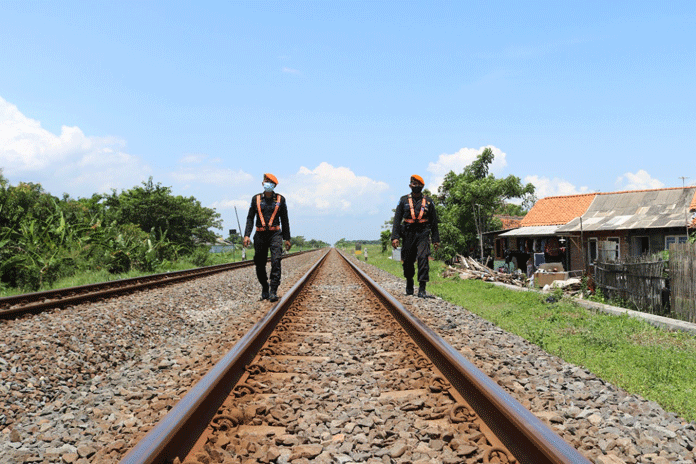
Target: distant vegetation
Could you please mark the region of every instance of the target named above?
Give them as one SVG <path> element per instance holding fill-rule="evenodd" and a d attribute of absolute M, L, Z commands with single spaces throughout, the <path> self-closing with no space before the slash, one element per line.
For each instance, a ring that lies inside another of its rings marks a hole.
<path fill-rule="evenodd" d="M 350 248 L 355 249 L 356 245 L 364 246 L 365 245 L 380 245 L 380 240 L 347 240 L 343 237 L 334 244 L 334 247 L 339 248 Z"/>
<path fill-rule="evenodd" d="M 310 239 L 312 240 L 307 240 L 302 236 L 298 236 L 294 237 L 291 237 L 291 243 L 293 247 L 293 251 L 300 251 L 309 249 L 313 249 L 324 248 L 329 246 L 329 244 L 320 240 Z"/>

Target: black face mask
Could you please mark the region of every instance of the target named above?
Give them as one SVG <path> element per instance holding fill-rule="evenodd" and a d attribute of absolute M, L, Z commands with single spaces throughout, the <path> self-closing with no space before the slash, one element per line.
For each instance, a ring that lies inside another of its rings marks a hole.
<path fill-rule="evenodd" d="M 417 186 L 419 187 L 411 187 L 412 193 L 412 194 L 416 195 L 420 195 L 422 191 L 423 187 L 421 186 Z"/>

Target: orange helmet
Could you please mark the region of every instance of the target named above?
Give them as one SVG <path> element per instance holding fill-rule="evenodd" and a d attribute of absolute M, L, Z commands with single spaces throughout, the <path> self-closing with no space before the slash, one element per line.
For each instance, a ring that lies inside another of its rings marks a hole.
<path fill-rule="evenodd" d="M 266 178 L 275 184 L 278 185 L 278 181 L 276 177 L 273 174 L 267 173 L 264 174 L 264 179 L 266 179 Z"/>
<path fill-rule="evenodd" d="M 410 179 L 411 181 L 415 181 L 414 180 L 418 182 L 422 185 L 424 185 L 424 181 L 422 177 L 418 175 L 412 175 Z"/>

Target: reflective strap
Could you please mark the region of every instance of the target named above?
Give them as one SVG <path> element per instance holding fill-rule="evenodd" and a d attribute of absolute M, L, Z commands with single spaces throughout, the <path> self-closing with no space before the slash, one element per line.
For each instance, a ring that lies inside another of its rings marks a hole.
<path fill-rule="evenodd" d="M 276 230 L 280 230 L 280 226 L 274 226 L 272 225 L 279 208 L 281 198 L 279 194 L 277 195 L 275 208 L 269 220 L 269 225 L 267 226 L 262 212 L 261 205 L 261 193 L 257 197 L 257 207 L 259 219 L 262 225 L 261 227 L 257 227 L 256 231 Z"/>
<path fill-rule="evenodd" d="M 424 223 L 428 221 L 427 219 L 423 219 L 423 216 L 425 209 L 427 203 L 425 197 L 422 198 L 422 202 L 420 211 L 418 217 L 416 218 L 413 201 L 411 196 L 409 194 L 408 199 L 411 215 L 411 219 L 404 219 L 404 222 L 408 223 L 412 223 L 416 222 L 420 223 Z"/>

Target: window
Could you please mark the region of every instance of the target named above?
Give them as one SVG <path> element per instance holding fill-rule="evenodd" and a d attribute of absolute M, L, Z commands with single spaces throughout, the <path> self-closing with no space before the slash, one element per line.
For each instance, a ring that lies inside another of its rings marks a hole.
<path fill-rule="evenodd" d="M 620 257 L 619 248 L 619 243 L 620 241 L 618 237 L 610 237 L 605 240 L 598 241 L 597 246 L 597 259 L 604 262 L 614 262 L 618 261 Z"/>
<path fill-rule="evenodd" d="M 619 261 L 620 257 L 620 238 L 616 237 L 610 237 L 606 240 L 609 242 L 615 244 L 608 252 L 607 256 L 609 261 Z"/>
<path fill-rule="evenodd" d="M 666 236 L 665 239 L 665 250 L 669 250 L 670 245 L 674 243 L 687 243 L 688 239 L 689 238 L 685 235 L 675 235 L 671 236 Z"/>

